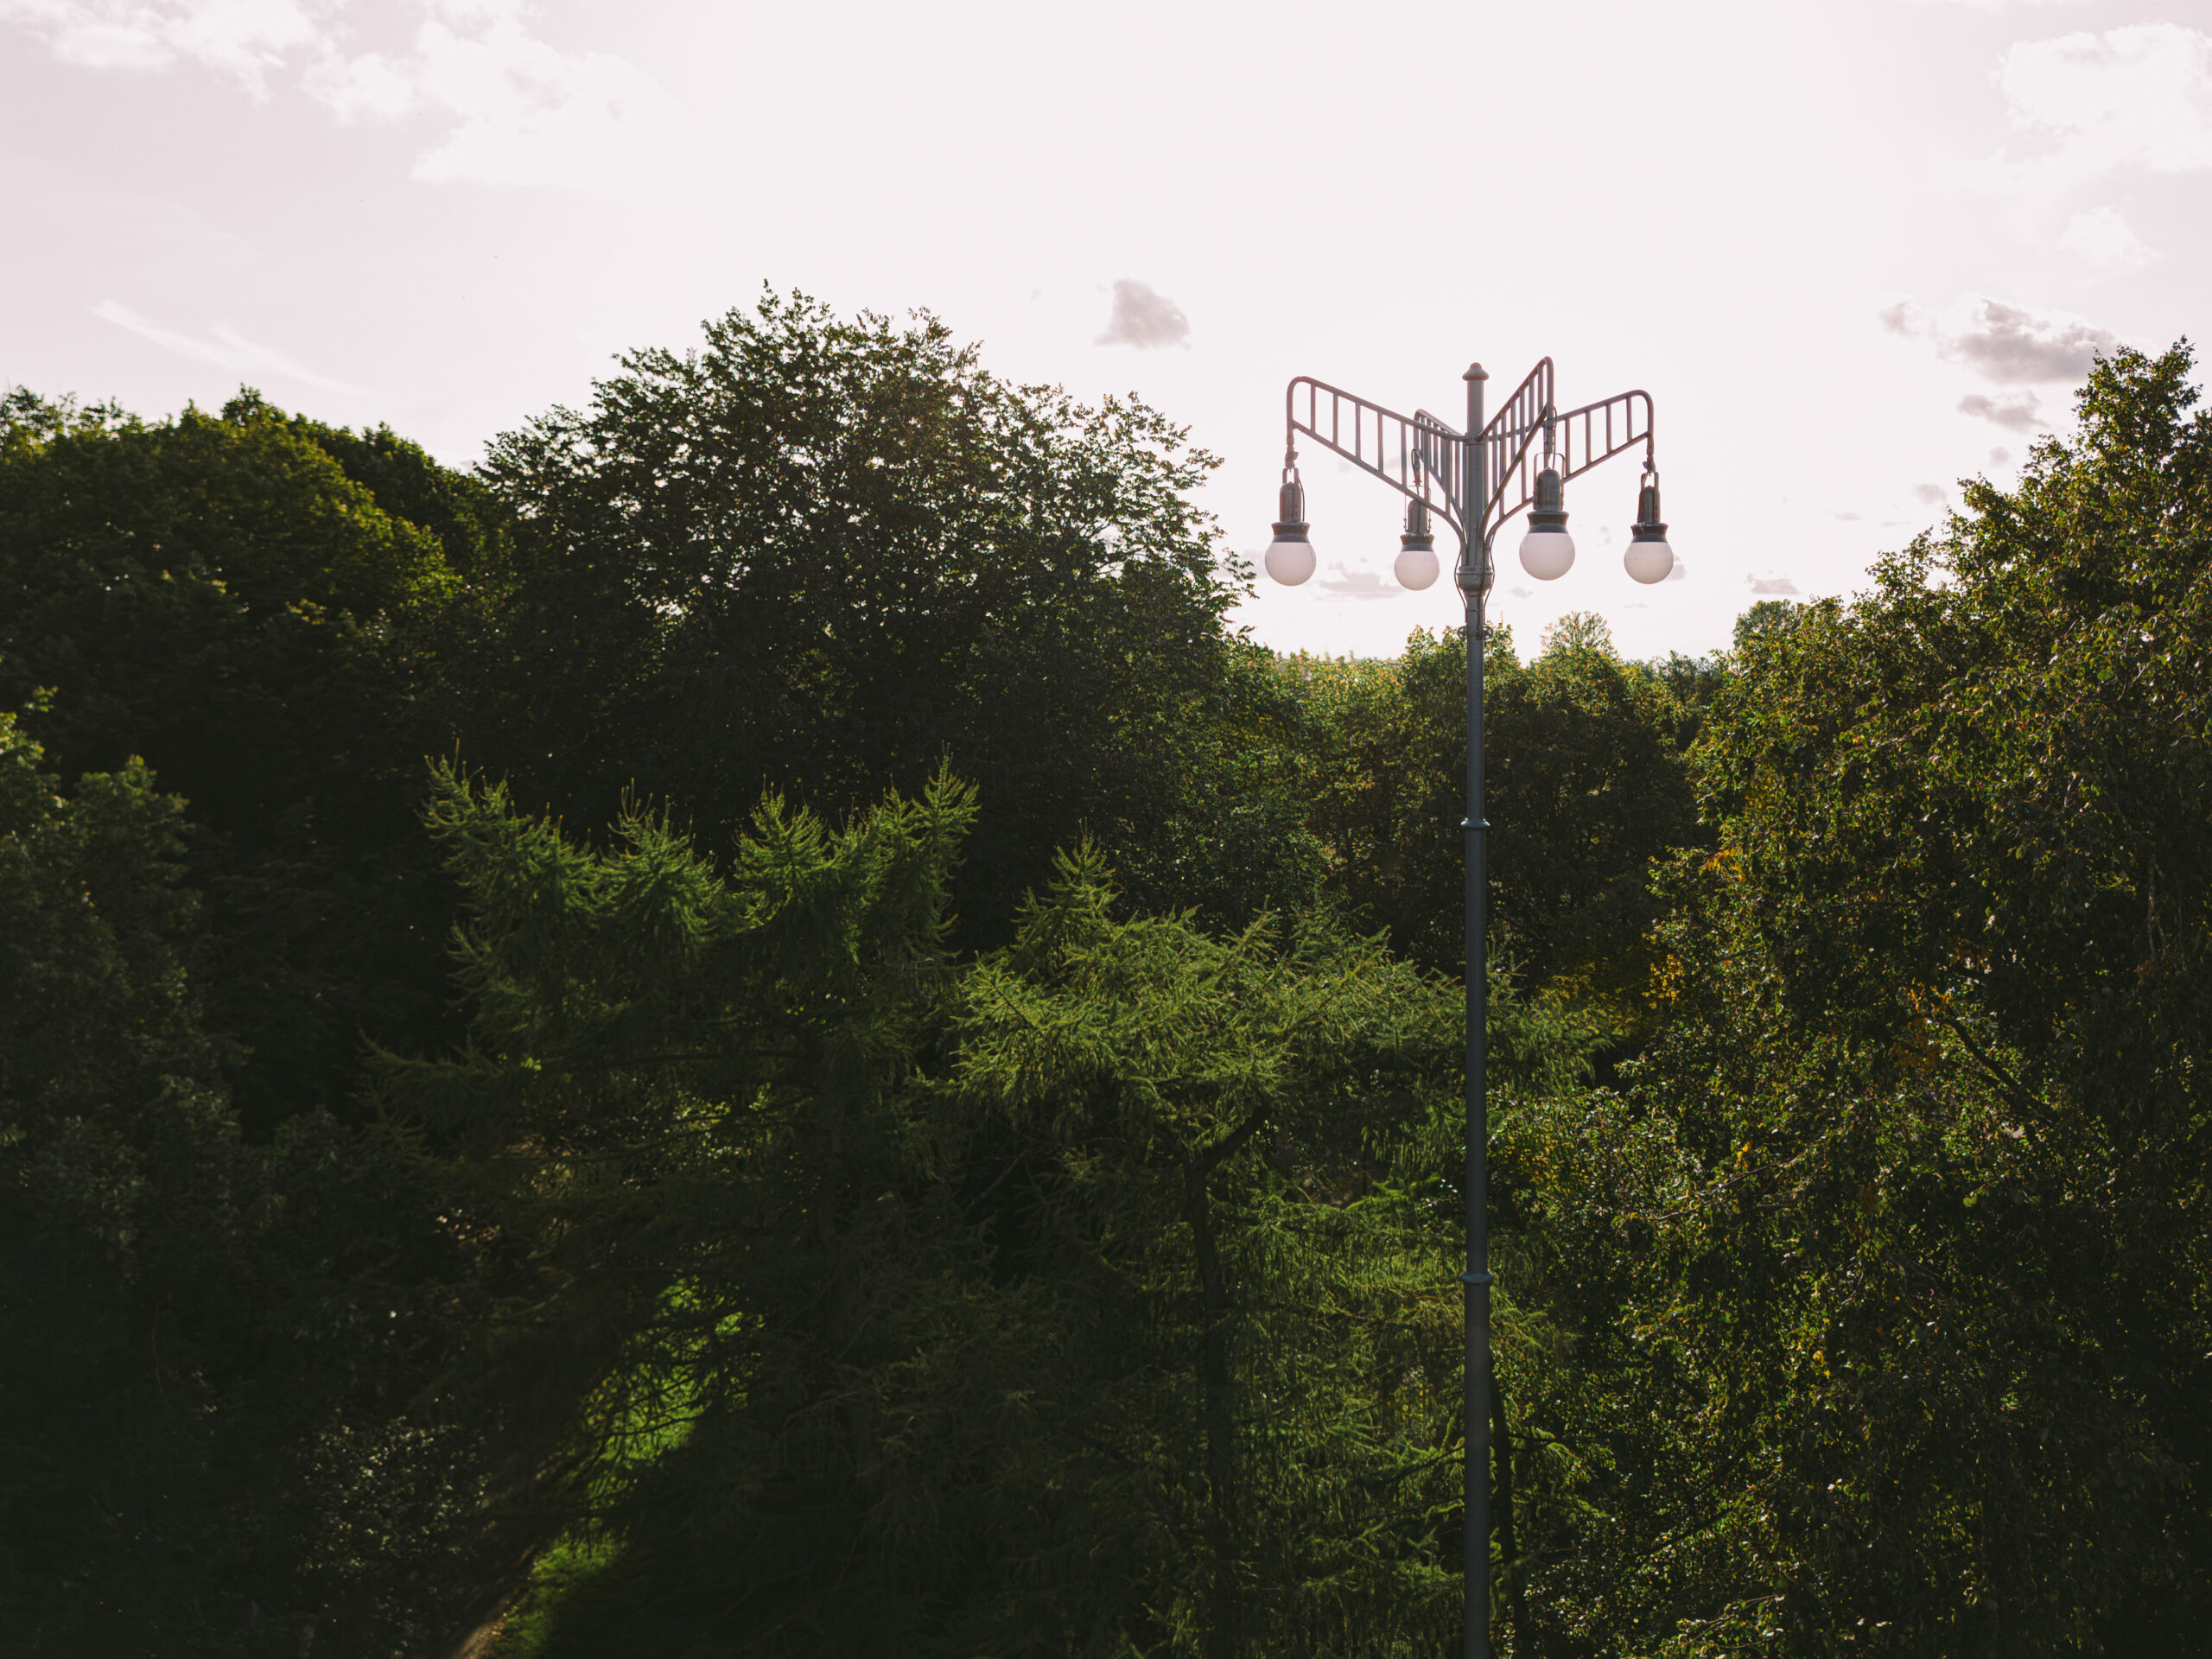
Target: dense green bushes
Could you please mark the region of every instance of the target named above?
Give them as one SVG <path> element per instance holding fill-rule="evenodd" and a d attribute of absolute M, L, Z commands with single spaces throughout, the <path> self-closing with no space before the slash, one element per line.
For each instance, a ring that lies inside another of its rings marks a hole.
<path fill-rule="evenodd" d="M 10 716 L 0 713 L 0 1612 L 12 1650 L 30 1654 L 296 1652 L 301 1624 L 335 1610 L 388 1647 L 429 1635 L 405 1580 L 442 1571 L 476 1530 L 480 1483 L 467 1440 L 413 1396 L 440 1369 L 450 1312 L 439 1288 L 468 1277 L 462 1244 L 438 1224 L 436 1185 L 394 1147 L 306 1110 L 257 1145 L 241 1139 L 224 1085 L 226 1045 L 206 1032 L 179 952 L 194 934 L 194 904 L 181 886 L 179 803 L 155 793 L 142 767 L 85 775 L 64 793 Z"/>
<path fill-rule="evenodd" d="M 29 1653 L 300 1651 L 442 1654 L 473 1631 L 505 1654 L 1427 1654 L 1457 1625 L 1460 642 L 1418 634 L 1388 664 L 1281 659 L 1225 631 L 1236 584 L 1187 497 L 1206 466 L 1156 414 L 997 382 L 944 333 L 772 300 L 683 358 L 651 352 L 456 475 L 391 434 L 333 431 L 247 396 L 157 425 L 10 393 L 1 427 L 0 778 L 0 1621 Z M 1624 664 L 1593 618 L 1569 619 L 1531 659 L 1489 640 L 1494 952 L 1499 1643 L 1516 1655 L 2199 1653 L 2206 1643 L 2204 1142 L 2208 442 L 2180 353 L 2100 365 L 2075 441 L 2042 445 L 2018 490 L 1970 489 L 1967 517 L 1885 562 L 1860 600 L 1755 611 L 1724 658 Z"/>
<path fill-rule="evenodd" d="M 2080 438 L 2040 445 L 2017 493 L 1971 487 L 1967 516 L 1884 563 L 1868 595 L 1804 607 L 1754 634 L 1713 701 L 1696 772 L 1718 849 L 1677 857 L 1662 882 L 1657 1032 L 1623 1091 L 1515 1126 L 1504 1164 L 1546 1253 L 1535 1282 L 1578 1342 L 1533 1417 L 1564 1448 L 1580 1510 L 1558 1510 L 1529 1592 L 1567 1651 L 2197 1654 L 2207 1645 L 2206 1328 L 2205 873 L 2212 868 L 2211 429 L 2189 414 L 2185 353 L 2101 364 L 2082 399 Z"/>

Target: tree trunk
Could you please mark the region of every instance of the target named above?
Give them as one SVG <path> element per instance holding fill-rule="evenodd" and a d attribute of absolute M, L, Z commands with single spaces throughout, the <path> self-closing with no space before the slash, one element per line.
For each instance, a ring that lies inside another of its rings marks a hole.
<path fill-rule="evenodd" d="M 1211 1655 L 1233 1653 L 1237 1635 L 1239 1596 L 1235 1569 L 1234 1429 L 1228 1347 L 1229 1300 L 1213 1226 L 1207 1178 L 1217 1160 L 1208 1157 L 1185 1165 L 1185 1198 L 1199 1281 L 1202 1323 L 1199 1366 L 1209 1493 L 1208 1529 L 1216 1592 L 1206 1644 Z"/>
<path fill-rule="evenodd" d="M 1501 1555 L 1501 1575 L 1505 1589 L 1511 1659 L 1530 1659 L 1524 1587 L 1515 1521 L 1516 1487 L 1511 1441 L 1502 1389 L 1493 1370 L 1489 1382 L 1494 1477 L 1492 1514 Z"/>
<path fill-rule="evenodd" d="M 826 1156 L 817 1198 L 816 1231 L 823 1255 L 822 1283 L 829 1365 L 828 1385 L 843 1397 L 840 1410 L 847 1437 L 854 1499 L 861 1521 L 864 1568 L 861 1580 L 875 1605 L 866 1614 L 865 1659 L 895 1659 L 902 1646 L 896 1599 L 897 1562 L 881 1522 L 882 1484 L 874 1466 L 875 1450 L 871 1427 L 853 1389 L 849 1348 L 858 1337 L 850 1279 L 837 1227 L 836 1206 L 842 1190 L 844 1141 L 842 1104 L 832 1099 L 827 1108 Z"/>

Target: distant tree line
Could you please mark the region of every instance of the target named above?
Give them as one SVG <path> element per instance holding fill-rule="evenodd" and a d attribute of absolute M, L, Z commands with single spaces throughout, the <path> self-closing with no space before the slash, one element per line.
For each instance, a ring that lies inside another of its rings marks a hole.
<path fill-rule="evenodd" d="M 1192 501 L 1211 462 L 1155 410 L 1006 383 L 926 316 L 904 325 L 772 296 L 681 354 L 647 350 L 456 473 L 391 432 L 333 429 L 248 393 L 161 423 L 16 390 L 0 405 L 0 1646 L 29 1656 L 1429 1656 L 1459 1624 L 1461 639 L 1419 632 L 1386 662 L 1279 656 L 1227 620 L 1248 575 Z M 2212 963 L 2212 442 L 2182 347 L 2099 362 L 2069 436 L 1881 564 L 1859 598 L 1756 607 L 1716 657 L 1627 662 L 1595 617 L 1569 617 L 1530 655 L 1490 634 L 1497 1351 L 1493 1630 L 1502 1655 L 2195 1655 L 2212 1651 L 2212 1320 L 2205 1139 Z"/>

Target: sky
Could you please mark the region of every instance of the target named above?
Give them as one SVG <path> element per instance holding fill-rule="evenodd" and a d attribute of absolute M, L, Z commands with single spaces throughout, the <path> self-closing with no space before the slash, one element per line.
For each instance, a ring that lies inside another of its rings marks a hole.
<path fill-rule="evenodd" d="M 1555 583 L 1526 579 L 1502 535 L 1497 613 L 1528 644 L 1567 610 L 1599 613 L 1631 656 L 1713 650 L 1758 598 L 1853 593 L 1875 557 L 1940 519 L 1967 476 L 2010 482 L 2038 433 L 2063 432 L 2091 354 L 2122 343 L 2157 352 L 2212 323 L 2212 0 L 1553 1 L 1382 10 L 1291 0 L 763 6 L 747 0 L 0 0 L 0 383 L 117 402 L 151 417 L 256 385 L 276 403 L 341 425 L 389 424 L 457 467 L 550 406 L 583 404 L 622 350 L 695 344 L 702 320 L 796 289 L 849 312 L 934 312 L 1005 378 L 1144 398 L 1223 461 L 1204 494 L 1226 550 L 1256 556 L 1274 513 L 1286 382 L 1306 373 L 1399 410 L 1464 411 L 1463 370 L 1482 361 L 1496 398 L 1549 354 L 1562 408 L 1638 387 L 1649 391 L 1679 580 L 1642 588 L 1620 567 L 1638 478 L 1627 455 L 1569 486 L 1576 567 Z M 1459 619 L 1451 583 L 1410 594 L 1393 583 L 1400 498 L 1310 447 L 1302 460 L 1320 574 L 1298 589 L 1262 585 L 1236 618 L 1276 647 L 1374 657 Z"/>

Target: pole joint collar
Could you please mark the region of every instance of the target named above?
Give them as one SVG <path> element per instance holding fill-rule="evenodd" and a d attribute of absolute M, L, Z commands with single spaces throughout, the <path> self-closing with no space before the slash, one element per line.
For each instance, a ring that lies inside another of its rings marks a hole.
<path fill-rule="evenodd" d="M 1495 1282 L 1494 1275 L 1485 1270 L 1473 1273 L 1464 1272 L 1458 1276 L 1461 1283 L 1471 1287 L 1486 1287 Z"/>

